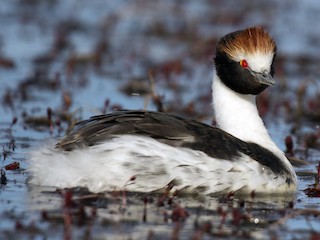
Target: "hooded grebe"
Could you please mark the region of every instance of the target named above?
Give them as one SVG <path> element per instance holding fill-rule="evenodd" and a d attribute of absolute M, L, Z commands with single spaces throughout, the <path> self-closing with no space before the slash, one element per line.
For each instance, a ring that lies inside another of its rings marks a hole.
<path fill-rule="evenodd" d="M 217 122 L 220 128 L 212 127 L 195 121 L 189 120 L 170 114 L 148 111 L 122 111 L 93 117 L 77 124 L 71 133 L 66 136 L 55 146 L 45 146 L 41 149 L 31 153 L 30 162 L 31 184 L 54 186 L 59 188 L 76 187 L 86 187 L 93 192 L 120 190 L 134 175 L 135 183 L 125 186 L 128 191 L 146 192 L 160 190 L 171 184 L 177 189 L 208 194 L 215 194 L 232 192 L 277 194 L 295 192 L 297 185 L 297 178 L 292 166 L 283 153 L 270 138 L 256 107 L 255 96 L 274 83 L 273 76 L 273 64 L 276 52 L 276 44 L 266 31 L 258 26 L 227 34 L 217 44 L 215 61 L 216 73 L 213 79 L 213 105 Z"/>

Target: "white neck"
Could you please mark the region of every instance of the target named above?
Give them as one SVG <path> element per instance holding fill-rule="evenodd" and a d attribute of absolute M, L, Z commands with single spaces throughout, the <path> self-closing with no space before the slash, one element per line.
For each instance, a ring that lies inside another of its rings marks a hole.
<path fill-rule="evenodd" d="M 218 76 L 215 74 L 212 87 L 213 89 L 213 105 L 218 126 L 223 130 L 244 141 L 249 142 L 254 142 L 274 152 L 280 151 L 270 137 L 258 112 L 256 105 L 256 99 L 255 95 L 246 95 L 237 93 L 232 90 L 223 84 Z"/>

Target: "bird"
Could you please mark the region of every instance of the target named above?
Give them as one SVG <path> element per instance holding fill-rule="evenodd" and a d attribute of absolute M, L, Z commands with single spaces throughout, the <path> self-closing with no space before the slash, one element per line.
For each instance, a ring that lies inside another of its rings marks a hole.
<path fill-rule="evenodd" d="M 231 193 L 238 194 L 272 194 L 279 195 L 295 193 L 297 189 L 297 177 L 293 167 L 283 152 L 271 138 L 259 114 L 256 103 L 256 96 L 270 86 L 274 85 L 274 64 L 277 48 L 275 41 L 263 27 L 254 26 L 226 34 L 217 41 L 214 62 L 215 68 L 212 84 L 212 105 L 217 126 L 213 126 L 190 119 L 186 119 L 171 113 L 142 110 L 123 110 L 95 116 L 77 123 L 71 132 L 56 143 L 47 144 L 31 151 L 29 159 L 30 184 L 62 188 L 83 187 L 92 192 L 105 192 L 124 189 L 134 192 L 161 192 L 169 186 L 181 192 L 214 195 Z"/>

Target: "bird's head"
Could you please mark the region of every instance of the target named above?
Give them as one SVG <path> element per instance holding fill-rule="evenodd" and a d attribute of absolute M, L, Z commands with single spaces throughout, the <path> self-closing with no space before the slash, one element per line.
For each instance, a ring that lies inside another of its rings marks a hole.
<path fill-rule="evenodd" d="M 264 29 L 260 27 L 254 27 L 234 32 L 226 35 L 217 42 L 215 62 L 217 74 L 223 83 L 230 88 L 235 91 L 242 94 L 258 94 L 267 87 L 274 84 L 273 76 L 274 72 L 274 68 L 273 65 L 276 54 L 276 45 L 274 41 Z"/>

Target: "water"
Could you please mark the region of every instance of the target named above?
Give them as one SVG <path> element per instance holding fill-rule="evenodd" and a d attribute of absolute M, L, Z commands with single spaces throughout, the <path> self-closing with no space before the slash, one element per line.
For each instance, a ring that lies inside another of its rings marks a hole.
<path fill-rule="evenodd" d="M 242 1 L 234 8 L 235 1 L 173 1 L 169 2 L 157 1 L 66 1 L 1 1 L 0 6 L 0 79 L 1 83 L 0 140 L 2 148 L 2 167 L 13 162 L 19 162 L 20 170 L 6 171 L 7 183 L 0 186 L 0 239 L 79 239 L 165 239 L 178 237 L 182 239 L 241 238 L 267 239 L 273 237 L 284 239 L 309 238 L 320 230 L 317 218 L 320 210 L 318 198 L 308 198 L 302 190 L 315 180 L 309 171 L 315 173 L 319 158 L 319 145 L 316 140 L 313 148 L 307 152 L 305 142 L 308 134 L 318 134 L 319 121 L 310 120 L 307 114 L 301 114 L 296 106 L 302 105 L 305 112 L 319 114 L 318 81 L 319 42 L 320 38 L 314 28 L 318 23 L 319 7 L 316 0 L 302 3 L 298 1 L 260 1 L 256 3 Z M 263 114 L 264 120 L 277 144 L 285 150 L 284 137 L 292 135 L 295 143 L 296 157 L 310 161 L 309 165 L 296 168 L 297 172 L 309 172 L 305 176 L 299 177 L 299 190 L 296 197 L 287 196 L 282 198 L 226 198 L 179 196 L 173 198 L 155 194 L 139 195 L 122 192 L 96 196 L 79 190 L 72 193 L 77 207 L 66 206 L 65 194 L 50 188 L 31 186 L 27 184 L 27 152 L 46 139 L 62 136 L 69 125 L 65 118 L 81 119 L 120 107 L 128 109 L 148 109 L 153 110 L 157 108 L 147 96 L 136 94 L 127 95 L 120 90 L 135 80 L 139 80 L 145 88 L 150 89 L 150 72 L 153 73 L 154 85 L 167 110 L 210 123 L 212 118 L 210 90 L 215 41 L 227 32 L 257 24 L 266 26 L 278 44 L 277 80 L 278 85 L 266 93 L 268 114 Z M 52 110 L 53 127 L 51 131 L 46 121 L 48 107 Z M 305 95 L 297 94 L 304 84 L 306 89 Z M 10 125 L 15 116 L 18 123 Z M 173 217 L 178 217 L 180 221 L 175 222 Z"/>

